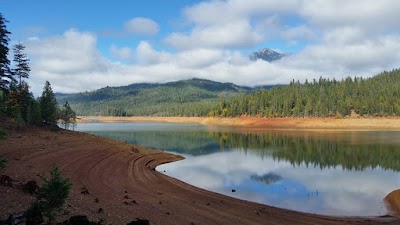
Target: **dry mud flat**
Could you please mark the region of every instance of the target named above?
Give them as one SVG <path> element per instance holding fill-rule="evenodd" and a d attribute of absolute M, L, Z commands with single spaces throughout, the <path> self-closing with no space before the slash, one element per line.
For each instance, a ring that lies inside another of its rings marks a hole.
<path fill-rule="evenodd" d="M 70 178 L 73 184 L 73 189 L 66 205 L 66 215 L 59 219 L 64 219 L 72 215 L 87 215 L 92 220 L 103 220 L 105 224 L 126 224 L 136 218 L 148 219 L 152 225 L 231 224 L 291 224 L 400 224 L 400 221 L 389 217 L 383 218 L 333 217 L 310 214 L 286 210 L 236 199 L 207 191 L 191 186 L 180 181 L 162 174 L 154 170 L 157 165 L 182 159 L 181 157 L 150 149 L 130 145 L 125 143 L 81 133 L 68 131 L 51 132 L 43 129 L 33 128 L 20 133 L 10 132 L 7 141 L 0 141 L 0 154 L 6 157 L 8 161 L 8 167 L 2 173 L 11 177 L 15 184 L 24 183 L 30 180 L 41 181 L 37 175 L 47 176 L 54 165 L 58 166 L 64 175 Z M 5 219 L 9 213 L 22 211 L 28 207 L 33 197 L 13 187 L 0 186 L 0 219 Z"/>

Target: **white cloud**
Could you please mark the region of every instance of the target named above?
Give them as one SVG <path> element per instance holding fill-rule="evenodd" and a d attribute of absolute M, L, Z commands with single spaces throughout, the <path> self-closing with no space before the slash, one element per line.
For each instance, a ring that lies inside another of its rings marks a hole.
<path fill-rule="evenodd" d="M 132 51 L 129 47 L 125 47 L 119 48 L 117 46 L 113 45 L 110 47 L 110 51 L 113 57 L 114 57 L 121 60 L 128 60 L 132 59 Z"/>
<path fill-rule="evenodd" d="M 105 69 L 103 59 L 100 53 L 98 52 L 96 44 L 96 38 L 93 34 L 87 33 L 82 33 L 73 29 L 69 29 L 61 36 L 57 36 L 46 39 L 31 39 L 27 44 L 27 49 L 30 56 L 35 60 L 34 67 L 35 70 L 45 70 L 50 73 L 59 74 L 72 74 L 80 72 L 83 70 L 92 71 L 102 71 Z"/>
<path fill-rule="evenodd" d="M 349 75 L 372 75 L 380 72 L 385 69 L 390 69 L 399 65 L 400 57 L 400 38 L 396 36 L 375 39 L 349 45 L 347 41 L 340 41 L 334 44 L 327 42 L 305 48 L 302 52 L 288 57 L 274 63 L 270 63 L 259 60 L 255 62 L 250 61 L 247 55 L 236 51 L 202 48 L 186 50 L 174 53 L 156 50 L 147 42 L 140 42 L 136 49 L 132 54 L 132 61 L 127 64 L 109 61 L 100 54 L 96 47 L 96 37 L 91 34 L 70 30 L 59 36 L 46 39 L 33 40 L 27 45 L 28 55 L 32 56 L 32 84 L 36 89 L 36 94 L 40 92 L 45 80 L 49 80 L 56 92 L 73 92 L 91 90 L 106 86 L 126 85 L 137 82 L 165 82 L 196 77 L 251 86 L 267 84 L 280 84 L 287 83 L 294 79 L 303 80 L 329 76 L 339 79 Z"/>
<path fill-rule="evenodd" d="M 153 48 L 149 43 L 145 41 L 141 41 L 138 46 L 137 45 L 136 52 L 137 62 L 142 65 L 151 65 L 168 62 L 172 56 L 168 53 L 164 52 L 158 52 L 155 50 Z"/>
<path fill-rule="evenodd" d="M 45 80 L 49 80 L 56 92 L 72 92 L 90 90 L 106 86 L 123 85 L 138 82 L 164 82 L 196 77 L 225 82 L 231 82 L 241 85 L 285 84 L 293 80 L 317 79 L 321 76 L 339 79 L 351 75 L 369 76 L 400 66 L 400 44 L 399 25 L 393 21 L 400 19 L 393 8 L 399 8 L 397 1 L 386 0 L 382 1 L 351 1 L 283 0 L 279 1 L 265 0 L 242 1 L 237 0 L 209 1 L 194 5 L 183 10 L 183 17 L 191 23 L 190 29 L 185 32 L 171 32 L 163 41 L 174 48 L 174 51 L 158 50 L 148 41 L 140 41 L 135 48 L 110 46 L 109 50 L 115 61 L 107 60 L 97 48 L 97 36 L 92 33 L 83 32 L 71 29 L 61 35 L 45 38 L 33 38 L 27 41 L 27 51 L 31 59 L 32 71 L 31 75 L 32 87 L 36 89 L 36 93 L 40 92 Z M 303 43 L 300 51 L 279 61 L 271 63 L 261 61 L 251 62 L 248 57 L 251 51 L 244 48 L 264 44 L 266 48 L 270 39 L 286 41 L 288 45 Z M 133 32 L 144 34 L 156 34 L 160 28 L 155 22 L 144 18 L 134 18 L 127 23 L 125 28 Z M 361 11 L 362 19 L 357 18 Z"/>
<path fill-rule="evenodd" d="M 189 155 L 184 155 L 185 160 L 158 166 L 157 171 L 166 171 L 167 174 L 201 188 L 231 196 L 284 208 L 314 213 L 313 209 L 318 209 L 318 213 L 334 215 L 363 216 L 369 216 L 381 214 L 385 214 L 382 201 L 385 196 L 391 191 L 397 189 L 400 182 L 392 182 L 397 173 L 377 168 L 373 170 L 368 167 L 364 172 L 345 170 L 340 167 L 323 169 L 306 166 L 302 163 L 295 168 L 288 162 L 284 160 L 274 160 L 268 155 L 261 157 L 250 150 L 241 153 L 237 148 L 229 152 L 221 152 L 193 157 Z M 277 183 L 260 188 L 254 185 L 244 185 L 245 188 L 240 188 L 241 184 L 248 183 L 250 176 L 256 174 L 261 176 L 270 173 L 277 174 L 283 178 Z M 230 187 L 240 186 L 237 193 L 231 193 Z"/>
<path fill-rule="evenodd" d="M 259 43 L 263 40 L 262 35 L 256 32 L 247 21 L 243 20 L 239 20 L 235 21 L 231 21 L 222 25 L 218 24 L 207 26 L 199 26 L 193 29 L 190 34 L 180 33 L 174 33 L 167 37 L 165 40 L 166 43 L 171 46 L 178 49 L 210 48 L 224 48 L 247 47 Z"/>
<path fill-rule="evenodd" d="M 183 12 L 184 16 L 190 21 L 196 24 L 204 25 L 223 24 L 233 20 L 250 18 L 248 16 L 264 16 L 270 14 L 281 14 L 290 12 L 296 10 L 299 6 L 300 0 L 282 0 L 278 1 L 274 0 L 254 0 L 250 1 L 234 0 L 221 1 L 217 0 L 218 1 L 210 1 L 202 2 L 193 6 L 185 8 Z"/>
<path fill-rule="evenodd" d="M 159 25 L 154 21 L 150 19 L 141 17 L 136 17 L 131 19 L 124 24 L 124 28 L 126 32 L 138 35 L 156 35 L 159 31 Z"/>
<path fill-rule="evenodd" d="M 374 32 L 388 29 L 399 28 L 400 26 L 397 22 L 398 14 L 398 10 L 400 7 L 400 2 L 395 0 L 384 0 L 380 1 L 370 0 L 357 1 L 335 0 L 303 0 L 300 10 L 298 13 L 306 18 L 309 22 L 317 25 L 325 29 L 330 29 L 335 27 L 350 26 L 357 26 L 363 29 L 374 31 Z"/>

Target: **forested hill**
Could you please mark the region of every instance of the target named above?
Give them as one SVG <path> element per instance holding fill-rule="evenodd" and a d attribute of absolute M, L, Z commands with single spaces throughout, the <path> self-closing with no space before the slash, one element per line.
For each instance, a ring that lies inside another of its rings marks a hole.
<path fill-rule="evenodd" d="M 156 84 L 142 83 L 119 87 L 106 87 L 93 91 L 74 94 L 56 94 L 58 102 L 61 105 L 68 101 L 73 109 L 80 115 L 124 116 L 206 116 L 213 106 L 217 104 L 222 97 L 227 99 L 252 91 L 252 88 L 238 86 L 231 83 L 223 83 L 200 79 L 191 79 L 189 80 L 179 81 L 160 84 Z"/>
<path fill-rule="evenodd" d="M 307 81 L 303 84 L 293 81 L 287 86 L 281 86 L 272 88 L 268 90 L 262 90 L 221 102 L 212 109 L 209 115 L 214 116 L 242 116 L 240 115 L 271 117 L 333 117 L 340 118 L 348 116 L 352 114 L 362 116 L 400 116 L 400 69 L 396 69 L 389 72 L 384 72 L 374 77 L 366 79 L 360 78 L 347 78 L 339 81 L 320 78 L 319 80 Z"/>

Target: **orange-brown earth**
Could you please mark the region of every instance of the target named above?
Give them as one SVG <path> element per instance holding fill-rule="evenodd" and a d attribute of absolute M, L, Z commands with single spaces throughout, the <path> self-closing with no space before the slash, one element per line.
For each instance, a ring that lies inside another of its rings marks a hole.
<path fill-rule="evenodd" d="M 353 130 L 360 129 L 371 129 L 400 130 L 400 117 L 396 117 L 390 118 L 386 117 L 364 118 L 347 118 L 343 119 L 325 118 L 273 118 L 251 117 L 220 118 L 216 117 L 83 117 L 78 120 L 78 122 L 160 122 L 183 123 L 194 123 L 219 126 L 235 126 L 259 128 L 265 128 L 269 129 L 273 128 L 284 129 L 349 129 Z"/>
<path fill-rule="evenodd" d="M 334 217 L 303 213 L 273 207 L 232 198 L 197 188 L 153 170 L 157 165 L 182 159 L 182 157 L 143 147 L 134 146 L 121 142 L 77 132 L 67 131 L 52 132 L 42 128 L 29 128 L 22 132 L 8 130 L 9 135 L 6 141 L 0 141 L 0 155 L 5 156 L 8 161 L 7 168 L 0 173 L 10 176 L 14 181 L 14 185 L 23 184 L 30 180 L 40 181 L 39 176 L 49 176 L 49 172 L 56 164 L 61 170 L 63 175 L 71 179 L 73 186 L 69 199 L 66 205 L 66 213 L 59 219 L 64 219 L 72 215 L 82 214 L 88 215 L 91 220 L 103 220 L 107 224 L 125 224 L 136 218 L 148 219 L 152 225 L 229 224 L 367 224 L 399 224 L 400 220 L 389 217 L 382 218 L 378 217 L 365 218 L 361 217 Z M 27 209 L 34 197 L 24 193 L 17 188 L 0 186 L 0 219 L 5 219 L 9 213 L 21 211 Z M 82 193 L 86 188 L 89 193 Z"/>

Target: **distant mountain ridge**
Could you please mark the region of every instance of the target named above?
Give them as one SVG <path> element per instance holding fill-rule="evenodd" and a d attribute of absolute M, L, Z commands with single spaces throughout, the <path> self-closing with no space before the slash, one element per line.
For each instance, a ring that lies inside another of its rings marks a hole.
<path fill-rule="evenodd" d="M 250 60 L 255 61 L 260 59 L 265 61 L 272 62 L 280 59 L 289 55 L 291 54 L 289 53 L 280 53 L 268 48 L 263 48 L 258 51 L 253 53 L 249 56 L 250 58 Z"/>
<path fill-rule="evenodd" d="M 254 88 L 236 85 L 232 83 L 224 83 L 203 79 L 193 78 L 193 79 L 162 83 L 140 83 L 117 87 L 105 87 L 94 91 L 71 94 L 63 94 L 57 93 L 56 96 L 59 104 L 64 104 L 67 100 L 72 108 L 80 115 L 126 116 L 206 116 L 212 107 L 216 104 L 223 98 L 225 99 L 248 93 L 261 88 L 267 89 L 273 86 L 265 86 Z"/>

